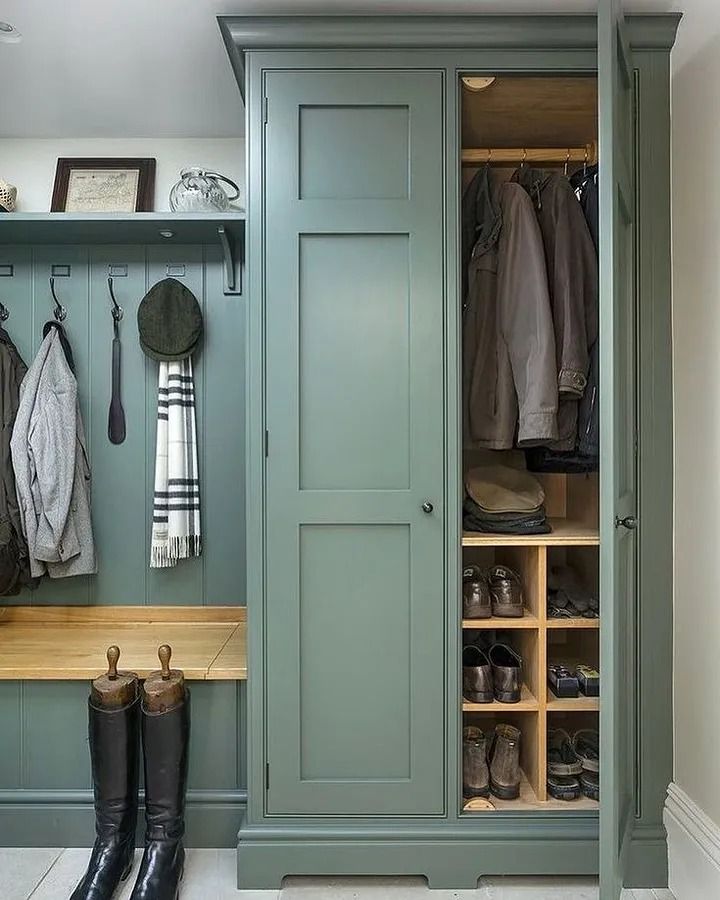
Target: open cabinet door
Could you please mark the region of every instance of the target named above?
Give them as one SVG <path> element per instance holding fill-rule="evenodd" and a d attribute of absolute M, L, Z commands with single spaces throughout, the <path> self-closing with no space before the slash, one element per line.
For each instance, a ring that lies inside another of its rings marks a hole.
<path fill-rule="evenodd" d="M 600 0 L 598 31 L 600 178 L 601 397 L 601 654 L 602 694 L 600 724 L 601 744 L 600 876 L 602 900 L 615 900 L 621 893 L 635 814 L 634 667 L 635 614 L 637 589 L 636 490 L 637 451 L 635 238 L 634 143 L 634 74 L 620 0 Z"/>

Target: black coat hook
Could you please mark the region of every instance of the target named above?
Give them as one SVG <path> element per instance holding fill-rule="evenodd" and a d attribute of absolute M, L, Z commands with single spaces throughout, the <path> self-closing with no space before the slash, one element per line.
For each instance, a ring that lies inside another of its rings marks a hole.
<path fill-rule="evenodd" d="M 55 291 L 55 279 L 52 275 L 49 280 L 51 293 L 55 304 L 54 315 L 55 319 L 59 322 L 63 322 L 65 320 L 67 313 L 66 309 L 60 304 Z"/>
<path fill-rule="evenodd" d="M 118 304 L 114 294 L 113 276 L 109 276 L 107 280 L 110 295 L 113 306 L 111 311 L 115 323 L 119 322 L 123 317 L 124 311 L 122 307 Z"/>

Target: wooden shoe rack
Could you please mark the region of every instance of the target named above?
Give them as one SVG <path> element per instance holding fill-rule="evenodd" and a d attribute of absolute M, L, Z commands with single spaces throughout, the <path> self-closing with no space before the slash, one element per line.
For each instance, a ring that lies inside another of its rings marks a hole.
<path fill-rule="evenodd" d="M 585 797 L 570 802 L 556 801 L 548 796 L 546 787 L 548 730 L 559 726 L 571 733 L 581 728 L 598 727 L 599 698 L 558 699 L 547 685 L 547 665 L 555 660 L 569 666 L 585 661 L 599 669 L 599 618 L 549 619 L 547 613 L 548 572 L 553 565 L 567 565 L 573 568 L 587 587 L 597 592 L 599 551 L 597 475 L 538 475 L 546 493 L 546 505 L 552 532 L 546 535 L 500 535 L 465 532 L 462 540 L 464 565 L 477 564 L 484 568 L 498 563 L 510 567 L 520 575 L 524 587 L 525 615 L 521 618 L 463 619 L 462 628 L 465 633 L 474 630 L 493 630 L 519 652 L 523 660 L 523 683 L 521 701 L 514 704 L 499 703 L 479 704 L 462 701 L 463 725 L 474 724 L 491 736 L 498 723 L 512 724 L 521 731 L 521 792 L 518 800 L 504 801 L 491 797 L 494 810 L 557 809 L 567 811 L 575 809 L 598 809 L 598 803 Z M 480 814 L 493 810 L 489 807 L 466 814 Z"/>

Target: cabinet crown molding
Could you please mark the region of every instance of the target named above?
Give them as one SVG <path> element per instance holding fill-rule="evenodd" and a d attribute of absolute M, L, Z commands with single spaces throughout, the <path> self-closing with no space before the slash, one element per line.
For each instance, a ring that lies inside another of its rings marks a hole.
<path fill-rule="evenodd" d="M 554 50 L 588 50 L 597 47 L 597 18 L 589 15 L 477 15 L 451 16 L 414 15 L 396 16 L 374 15 L 362 16 L 218 16 L 218 22 L 241 92 L 244 87 L 244 54 L 249 51 L 266 50 L 341 50 L 386 49 L 465 50 L 503 49 Z M 669 51 L 673 46 L 681 17 L 680 13 L 627 16 L 631 46 L 636 49 Z"/>

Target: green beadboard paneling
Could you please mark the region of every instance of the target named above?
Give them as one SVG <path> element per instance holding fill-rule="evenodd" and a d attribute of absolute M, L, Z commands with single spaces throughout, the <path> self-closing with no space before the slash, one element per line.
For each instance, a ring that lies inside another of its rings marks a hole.
<path fill-rule="evenodd" d="M 23 700 L 21 724 L 23 745 L 22 774 L 21 786 L 26 789 L 83 789 L 91 786 L 88 746 L 87 721 L 87 708 L 88 686 L 83 682 L 28 681 L 23 683 Z"/>
<path fill-rule="evenodd" d="M 20 785 L 22 776 L 23 736 L 21 724 L 22 696 L 22 685 L 18 682 L 0 682 L 0 790 L 14 789 Z"/>
<path fill-rule="evenodd" d="M 0 298 L 12 313 L 5 326 L 29 365 L 41 341 L 43 324 L 51 317 L 53 308 L 48 280 L 54 266 L 70 266 L 70 277 L 56 276 L 56 293 L 67 310 L 65 326 L 73 348 L 93 479 L 93 521 L 99 568 L 97 576 L 43 581 L 38 589 L 6 602 L 40 604 L 197 604 L 244 605 L 245 559 L 244 463 L 245 451 L 245 298 L 223 294 L 221 253 L 217 245 L 84 245 L 31 246 L 0 245 L 0 265 L 12 264 L 14 275 L 0 278 Z M 154 470 L 157 393 L 157 363 L 146 358 L 139 347 L 136 320 L 137 307 L 150 285 L 167 276 L 168 264 L 196 295 L 204 311 L 205 332 L 201 349 L 194 355 L 201 481 L 204 557 L 182 563 L 174 570 L 150 571 L 148 567 Z M 122 396 L 128 425 L 124 444 L 113 446 L 107 437 L 112 329 L 107 278 L 109 265 L 128 274 L 114 276 L 115 294 L 125 313 L 119 327 L 122 344 Z"/>

